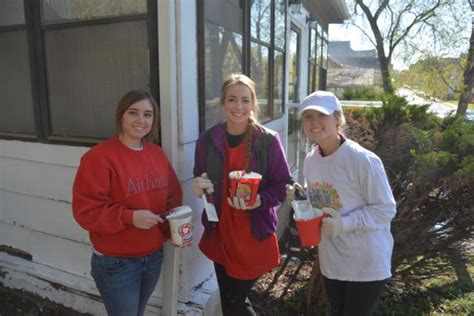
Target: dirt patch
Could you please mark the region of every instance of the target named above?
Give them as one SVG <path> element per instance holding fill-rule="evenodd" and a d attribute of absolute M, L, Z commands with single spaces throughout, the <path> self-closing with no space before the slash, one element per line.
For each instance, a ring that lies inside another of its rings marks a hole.
<path fill-rule="evenodd" d="M 280 242 L 281 261 L 280 265 L 271 271 L 263 275 L 255 284 L 250 295 L 250 299 L 257 313 L 262 316 L 269 315 L 304 315 L 308 308 L 308 313 L 312 315 L 325 314 L 328 308 L 325 296 L 318 294 L 323 294 L 322 283 L 318 281 L 321 276 L 319 270 L 319 265 L 316 263 L 316 268 L 313 272 L 314 265 L 317 260 L 317 248 L 300 248 L 298 237 L 295 228 L 293 227 L 287 230 Z M 311 284 L 315 284 L 311 289 L 312 296 L 308 298 L 307 294 Z M 310 280 L 313 273 L 314 281 Z"/>
<path fill-rule="evenodd" d="M 0 283 L 0 316 L 13 316 L 17 315 L 26 316 L 85 316 L 90 314 L 83 314 L 50 301 L 33 294 L 22 291 L 3 287 Z"/>

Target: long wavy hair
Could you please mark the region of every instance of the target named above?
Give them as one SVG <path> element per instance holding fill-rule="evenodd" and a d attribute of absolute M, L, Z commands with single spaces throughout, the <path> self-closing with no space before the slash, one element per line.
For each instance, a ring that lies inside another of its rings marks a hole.
<path fill-rule="evenodd" d="M 222 106 L 224 105 L 224 101 L 229 88 L 235 85 L 243 85 L 247 87 L 250 91 L 252 100 L 253 108 L 250 114 L 245 133 L 244 137 L 245 151 L 244 171 L 250 172 L 250 165 L 251 151 L 253 140 L 253 131 L 257 129 L 262 128 L 258 120 L 258 116 L 260 112 L 258 101 L 256 94 L 255 82 L 251 79 L 245 75 L 238 73 L 234 73 L 228 76 L 221 87 L 220 104 Z"/>

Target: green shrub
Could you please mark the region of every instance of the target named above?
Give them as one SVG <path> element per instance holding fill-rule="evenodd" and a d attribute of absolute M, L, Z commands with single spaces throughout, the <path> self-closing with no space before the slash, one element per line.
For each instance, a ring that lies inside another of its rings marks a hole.
<path fill-rule="evenodd" d="M 449 256 L 448 249 L 458 249 L 460 253 L 466 252 L 462 245 L 474 235 L 474 219 L 472 213 L 474 182 L 474 124 L 464 121 L 463 117 L 452 116 L 442 119 L 428 112 L 428 106 L 417 106 L 408 104 L 405 99 L 397 96 L 384 96 L 382 108 L 366 108 L 362 112 L 373 125 L 378 143 L 374 151 L 382 158 L 397 204 L 397 213 L 392 225 L 395 244 L 392 260 L 392 266 L 395 271 L 394 276 L 406 284 L 416 283 L 425 278 L 445 273 L 447 265 L 437 263 L 439 258 Z M 402 270 L 396 270 L 401 264 L 405 265 Z M 417 260 L 420 256 L 425 259 Z"/>
<path fill-rule="evenodd" d="M 443 134 L 442 142 L 440 145 L 444 150 L 456 153 L 462 156 L 468 155 L 472 155 L 474 152 L 474 123 L 465 122 L 462 117 L 457 117 L 449 118 L 444 121 L 441 130 Z"/>
<path fill-rule="evenodd" d="M 457 170 L 458 160 L 456 155 L 448 152 L 442 151 L 433 151 L 428 153 L 418 154 L 414 153 L 415 162 L 414 169 L 414 179 L 415 183 L 419 185 L 423 185 L 430 184 L 437 180 L 441 175 L 446 177 L 452 174 Z"/>
<path fill-rule="evenodd" d="M 343 100 L 348 100 L 369 101 L 381 101 L 385 95 L 382 89 L 378 88 L 363 86 L 362 87 L 352 88 L 346 89 L 343 94 Z"/>
<path fill-rule="evenodd" d="M 470 155 L 463 158 L 460 164 L 459 169 L 455 172 L 455 176 L 459 179 L 462 184 L 465 184 L 474 183 L 474 156 Z"/>
<path fill-rule="evenodd" d="M 382 124 L 386 126 L 390 126 L 399 125 L 410 120 L 410 113 L 407 102 L 404 98 L 393 95 L 389 95 L 383 99 L 383 103 L 382 110 L 383 115 Z"/>

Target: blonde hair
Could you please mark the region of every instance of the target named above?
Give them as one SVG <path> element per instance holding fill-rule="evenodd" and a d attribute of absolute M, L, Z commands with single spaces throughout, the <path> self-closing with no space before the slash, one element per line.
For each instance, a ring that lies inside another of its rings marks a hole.
<path fill-rule="evenodd" d="M 343 112 L 341 111 L 334 111 L 333 113 L 335 118 L 336 118 L 338 124 L 337 129 L 338 127 L 338 131 L 342 133 L 344 129 L 346 124 L 346 120 Z"/>
<path fill-rule="evenodd" d="M 245 154 L 244 169 L 246 172 L 250 172 L 250 163 L 252 143 L 253 141 L 252 137 L 253 131 L 261 127 L 261 126 L 258 120 L 258 115 L 260 111 L 256 94 L 255 82 L 244 74 L 234 73 L 227 77 L 223 84 L 221 88 L 220 105 L 223 106 L 225 101 L 226 95 L 230 87 L 237 85 L 243 85 L 247 87 L 250 91 L 252 100 L 253 108 L 250 114 L 246 129 L 244 136 L 245 150 Z"/>

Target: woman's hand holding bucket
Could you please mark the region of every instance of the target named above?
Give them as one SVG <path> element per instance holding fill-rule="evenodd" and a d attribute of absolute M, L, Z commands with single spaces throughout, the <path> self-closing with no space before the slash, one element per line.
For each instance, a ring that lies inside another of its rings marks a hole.
<path fill-rule="evenodd" d="M 335 238 L 342 234 L 342 219 L 340 213 L 332 208 L 328 208 L 326 207 L 322 209 L 325 215 L 328 214 L 330 217 L 323 216 L 325 217 L 322 220 L 322 228 L 321 226 L 322 231 L 326 234 L 331 238 Z"/>
<path fill-rule="evenodd" d="M 236 209 L 243 210 L 252 210 L 257 208 L 261 206 L 261 201 L 260 196 L 258 193 L 256 196 L 255 203 L 252 205 L 247 205 L 244 199 L 237 196 L 232 197 L 228 197 L 228 204 L 232 207 Z"/>
<path fill-rule="evenodd" d="M 230 197 L 228 200 L 229 205 L 237 209 L 245 210 L 249 210 L 254 209 L 260 206 L 261 202 L 260 198 L 257 193 L 262 176 L 255 172 L 251 172 L 247 173 L 243 170 L 237 170 L 229 173 L 230 184 L 229 193 Z"/>

